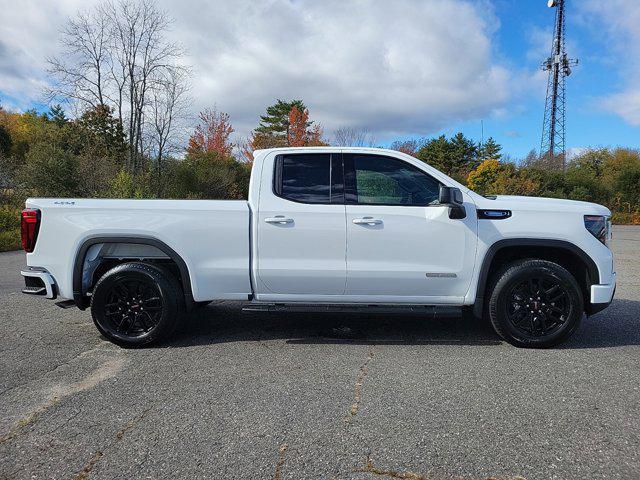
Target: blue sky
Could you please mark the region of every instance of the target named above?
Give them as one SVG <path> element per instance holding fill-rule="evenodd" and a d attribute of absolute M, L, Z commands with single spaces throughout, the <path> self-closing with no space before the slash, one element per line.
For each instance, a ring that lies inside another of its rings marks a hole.
<path fill-rule="evenodd" d="M 594 146 L 619 146 L 640 147 L 640 125 L 634 125 L 601 105 L 601 99 L 625 86 L 623 78 L 627 71 L 616 66 L 616 62 L 626 62 L 615 39 L 602 29 L 602 23 L 586 14 L 577 1 L 569 1 L 567 5 L 567 25 L 568 53 L 571 58 L 578 58 L 580 62 L 567 79 L 567 92 L 566 127 L 567 149 Z M 493 3 L 500 25 L 495 35 L 495 46 L 502 57 L 514 68 L 536 70 L 550 51 L 555 10 L 547 7 L 545 1 L 528 0 L 524 1 L 499 0 Z M 546 91 L 546 72 L 537 89 L 512 99 L 508 113 L 484 119 L 484 135 L 496 138 L 504 147 L 505 152 L 517 158 L 526 155 L 531 148 L 539 149 Z M 459 130 L 473 138 L 480 139 L 481 125 L 479 120 L 454 123 L 443 131 L 448 134 Z M 538 47 L 543 47 L 542 51 L 537 54 Z"/>
<path fill-rule="evenodd" d="M 504 152 L 516 160 L 523 157 L 533 148 L 539 149 L 547 76 L 539 67 L 550 51 L 555 10 L 546 7 L 546 0 L 340 0 L 181 0 L 179 9 L 172 0 L 155 0 L 174 21 L 167 35 L 184 46 L 188 53 L 183 61 L 192 68 L 190 113 L 183 126 L 185 133 L 193 127 L 197 112 L 212 105 L 230 114 L 238 140 L 247 136 L 266 107 L 277 99 L 303 98 L 313 119 L 322 124 L 329 140 L 336 129 L 344 126 L 369 129 L 378 144 L 386 145 L 394 140 L 461 132 L 480 141 L 482 120 L 485 138 L 491 136 L 504 146 Z M 568 54 L 581 61 L 567 81 L 567 148 L 571 151 L 591 146 L 640 146 L 640 0 L 568 0 Z M 92 9 L 99 0 L 0 0 L 0 100 L 6 109 L 24 110 L 34 107 L 42 110 L 42 89 L 54 82 L 46 72 L 46 58 L 60 54 L 59 31 L 79 9 Z"/>

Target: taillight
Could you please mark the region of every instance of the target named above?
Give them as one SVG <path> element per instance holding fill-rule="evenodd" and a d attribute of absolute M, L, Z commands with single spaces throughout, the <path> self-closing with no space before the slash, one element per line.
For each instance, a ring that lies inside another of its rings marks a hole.
<path fill-rule="evenodd" d="M 22 246 L 26 253 L 30 253 L 34 250 L 38 234 L 40 223 L 40 210 L 36 209 L 24 209 L 21 214 L 21 232 Z"/>

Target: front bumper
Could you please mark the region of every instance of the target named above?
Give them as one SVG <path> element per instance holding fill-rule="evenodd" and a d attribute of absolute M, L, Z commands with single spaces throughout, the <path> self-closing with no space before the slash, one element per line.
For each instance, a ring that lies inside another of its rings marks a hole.
<path fill-rule="evenodd" d="M 22 291 L 22 293 L 33 295 L 39 295 L 44 296 L 49 299 L 57 299 L 57 290 L 54 278 L 45 270 L 33 267 L 30 267 L 26 270 L 22 270 L 21 273 L 25 280 L 25 287 Z"/>
<path fill-rule="evenodd" d="M 591 315 L 603 310 L 612 303 L 616 288 L 616 273 L 612 273 L 612 283 L 604 285 L 597 284 L 591 286 L 590 293 L 590 303 L 587 307 L 587 313 Z"/>

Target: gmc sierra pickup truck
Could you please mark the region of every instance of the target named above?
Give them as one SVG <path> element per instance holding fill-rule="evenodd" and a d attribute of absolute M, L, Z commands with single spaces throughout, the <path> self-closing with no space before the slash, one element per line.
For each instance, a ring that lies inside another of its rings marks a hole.
<path fill-rule="evenodd" d="M 597 204 L 556 199 L 479 195 L 425 163 L 397 151 L 379 149 L 320 147 L 256 150 L 247 201 L 183 200 L 28 199 L 22 215 L 22 241 L 27 259 L 24 293 L 60 299 L 59 306 L 89 308 L 98 331 L 115 343 L 128 346 L 146 346 L 170 335 L 183 312 L 215 300 L 247 301 L 247 308 L 262 310 L 311 309 L 324 311 L 362 309 L 374 312 L 411 310 L 429 317 L 457 314 L 467 307 L 479 318 L 489 318 L 498 334 L 513 345 L 527 347 L 549 347 L 564 341 L 578 326 L 582 316 L 603 310 L 612 300 L 616 284 L 613 256 L 608 246 L 611 237 L 610 210 Z"/>

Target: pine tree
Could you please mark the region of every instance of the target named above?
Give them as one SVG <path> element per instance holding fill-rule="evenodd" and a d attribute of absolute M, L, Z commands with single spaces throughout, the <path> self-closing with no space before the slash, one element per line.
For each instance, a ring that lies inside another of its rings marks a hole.
<path fill-rule="evenodd" d="M 453 163 L 452 172 L 458 173 L 473 170 L 479 164 L 478 159 L 478 149 L 475 142 L 465 137 L 463 133 L 460 132 L 450 139 L 452 153 L 453 157 L 450 162 Z"/>
<path fill-rule="evenodd" d="M 62 107 L 59 103 L 51 107 L 47 115 L 49 119 L 53 122 L 59 127 L 64 126 L 68 121 L 68 120 Z"/>
<path fill-rule="evenodd" d="M 480 160 L 493 159 L 499 160 L 502 156 L 501 152 L 502 146 L 497 143 L 492 137 L 489 137 L 485 143 L 480 146 Z"/>
<path fill-rule="evenodd" d="M 430 140 L 416 153 L 416 157 L 437 169 L 442 171 L 447 174 L 453 173 L 453 165 L 451 160 L 452 156 L 452 150 L 450 142 L 446 138 L 444 134 L 439 137 Z"/>
<path fill-rule="evenodd" d="M 263 137 L 269 138 L 271 143 L 275 146 L 286 146 L 289 134 L 290 120 L 289 116 L 294 107 L 301 112 L 308 110 L 301 100 L 295 100 L 288 102 L 278 99 L 276 104 L 272 105 L 267 108 L 266 115 L 260 116 L 260 124 L 255 130 L 256 134 Z M 306 127 L 310 127 L 312 122 L 308 121 Z"/>

